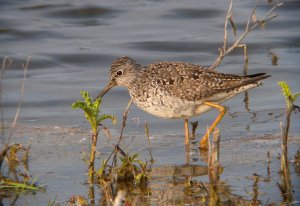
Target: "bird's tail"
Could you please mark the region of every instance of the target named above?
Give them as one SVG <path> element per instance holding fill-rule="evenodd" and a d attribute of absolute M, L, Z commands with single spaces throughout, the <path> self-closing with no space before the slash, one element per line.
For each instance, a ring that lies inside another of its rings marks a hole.
<path fill-rule="evenodd" d="M 242 82 L 243 82 L 244 85 L 249 84 L 260 81 L 261 80 L 265 79 L 271 76 L 272 75 L 269 75 L 265 73 L 257 73 L 255 74 L 243 76 L 244 78 Z"/>

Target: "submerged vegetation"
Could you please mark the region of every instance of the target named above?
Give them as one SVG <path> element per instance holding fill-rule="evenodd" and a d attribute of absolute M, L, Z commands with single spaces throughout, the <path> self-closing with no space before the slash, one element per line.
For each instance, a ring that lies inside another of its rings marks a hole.
<path fill-rule="evenodd" d="M 282 128 L 282 139 L 281 148 L 282 152 L 281 157 L 281 164 L 282 184 L 278 183 L 278 186 L 281 192 L 283 198 L 283 202 L 287 204 L 291 203 L 293 200 L 293 192 L 291 179 L 290 174 L 288 155 L 288 140 L 291 117 L 292 112 L 297 110 L 300 111 L 300 107 L 294 104 L 297 99 L 300 95 L 300 93 L 293 94 L 289 86 L 286 82 L 283 81 L 278 83 L 282 90 L 282 93 L 286 100 L 286 110 L 285 115 L 286 113 L 285 123 L 283 127 Z"/>
<path fill-rule="evenodd" d="M 12 195 L 12 196 L 28 192 L 35 192 L 44 189 L 44 187 L 38 186 L 36 179 L 31 177 L 29 173 L 29 165 L 28 160 L 31 144 L 31 143 L 26 147 L 21 144 L 15 143 L 11 143 L 14 130 L 15 132 L 16 124 L 18 119 L 22 101 L 24 95 L 25 81 L 27 77 L 27 71 L 29 66 L 30 58 L 29 56 L 26 63 L 22 65 L 24 71 L 23 74 L 23 80 L 20 87 L 20 99 L 16 113 L 13 121 L 11 125 L 8 137 L 5 141 L 4 147 L 0 149 L 0 199 L 5 195 Z M 2 70 L 0 78 L 0 84 L 1 92 L 0 90 L 1 99 L 2 101 L 2 82 L 5 70 L 9 68 L 12 62 L 11 58 L 5 57 L 2 63 Z M 2 131 L 4 125 L 0 125 Z"/>
<path fill-rule="evenodd" d="M 109 115 L 103 114 L 99 116 L 101 100 L 99 99 L 93 101 L 88 92 L 84 91 L 81 91 L 82 97 L 85 101 L 78 101 L 72 104 L 72 108 L 76 109 L 79 108 L 83 110 L 85 115 L 85 117 L 88 121 L 91 127 L 92 131 L 92 139 L 90 155 L 89 162 L 89 168 L 88 172 L 89 180 L 90 185 L 92 185 L 94 181 L 94 171 L 95 173 L 94 164 L 95 160 L 96 148 L 98 136 L 98 126 L 101 126 L 101 122 L 106 119 L 111 119 L 115 124 L 116 120 L 115 117 L 111 115 Z"/>
<path fill-rule="evenodd" d="M 287 153 L 287 149 L 288 137 L 290 125 L 291 114 L 292 112 L 297 110 L 300 111 L 300 107 L 294 104 L 298 97 L 300 97 L 300 93 L 293 94 L 289 86 L 286 82 L 282 81 L 277 84 L 281 87 L 283 96 L 285 97 L 286 103 L 286 117 L 285 124 L 282 131 L 282 142 L 285 148 L 284 149 L 283 151 L 286 155 Z"/>
<path fill-rule="evenodd" d="M 106 160 L 102 160 L 102 164 L 100 168 L 96 171 L 94 166 L 95 164 L 95 156 L 96 152 L 97 142 L 99 131 L 99 127 L 105 128 L 107 133 L 110 134 L 109 130 L 102 125 L 101 122 L 106 119 L 111 119 L 114 125 L 116 122 L 115 116 L 106 114 L 100 114 L 101 99 L 96 99 L 94 102 L 87 91 L 81 91 L 82 97 L 85 101 L 78 101 L 72 104 L 72 108 L 76 109 L 78 108 L 84 110 L 85 117 L 88 121 L 92 129 L 92 139 L 90 155 L 89 161 L 88 176 L 90 188 L 89 193 L 89 197 L 93 206 L 95 203 L 94 187 L 95 179 L 94 177 L 96 174 L 97 180 L 96 182 L 104 188 L 110 188 L 106 195 L 110 196 L 111 201 L 115 199 L 114 194 L 117 192 L 110 189 L 114 187 L 113 185 L 117 185 L 121 183 L 133 186 L 138 185 L 136 186 L 146 185 L 149 178 L 149 168 L 147 167 L 147 163 L 137 159 L 138 154 L 129 155 L 124 152 L 119 145 L 121 141 L 124 128 L 125 128 L 128 111 L 131 104 L 132 103 L 128 104 L 128 108 L 124 113 L 123 119 L 123 123 L 119 139 L 118 144 L 113 146 L 113 150 L 110 156 Z M 119 157 L 122 165 L 118 165 L 117 156 L 118 152 L 123 157 Z M 109 159 L 113 156 L 112 161 L 110 166 L 109 164 Z M 109 205 L 113 205 L 113 201 L 107 204 Z M 109 187 L 106 185 L 111 185 Z"/>
<path fill-rule="evenodd" d="M 12 194 L 33 191 L 37 191 L 43 188 L 37 185 L 37 183 L 35 179 L 30 176 L 28 170 L 28 157 L 30 149 L 30 144 L 27 148 L 20 144 L 10 144 L 0 151 L 0 196 L 3 195 L 3 192 L 7 194 L 8 193 Z"/>

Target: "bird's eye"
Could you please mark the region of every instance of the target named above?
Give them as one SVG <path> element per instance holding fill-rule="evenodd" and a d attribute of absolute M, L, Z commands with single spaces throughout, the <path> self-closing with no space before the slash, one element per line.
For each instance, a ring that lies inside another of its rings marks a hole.
<path fill-rule="evenodd" d="M 121 70 L 117 71 L 116 75 L 117 74 L 119 76 L 123 74 L 123 72 L 124 71 Z"/>

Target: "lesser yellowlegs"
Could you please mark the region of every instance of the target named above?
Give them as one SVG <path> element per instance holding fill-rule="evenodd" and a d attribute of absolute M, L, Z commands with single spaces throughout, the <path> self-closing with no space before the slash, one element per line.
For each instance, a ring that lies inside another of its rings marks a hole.
<path fill-rule="evenodd" d="M 251 75 L 241 76 L 233 74 L 229 74 L 219 73 L 202 66 L 189 63 L 179 62 L 160 62 L 151 64 L 147 66 L 143 66 L 139 64 L 133 59 L 129 57 L 120 57 L 112 64 L 110 72 L 110 79 L 108 83 L 98 96 L 97 98 L 103 97 L 113 86 L 123 86 L 127 88 L 134 103 L 141 109 L 155 116 L 170 119 L 180 118 L 185 119 L 185 130 L 186 144 L 188 141 L 188 118 L 196 116 L 213 108 L 220 110 L 218 116 L 205 134 L 199 144 L 200 148 L 206 148 L 207 144 L 208 136 L 218 124 L 227 110 L 219 104 L 246 90 L 259 86 L 264 78 L 271 77 L 263 73 L 259 73 Z"/>

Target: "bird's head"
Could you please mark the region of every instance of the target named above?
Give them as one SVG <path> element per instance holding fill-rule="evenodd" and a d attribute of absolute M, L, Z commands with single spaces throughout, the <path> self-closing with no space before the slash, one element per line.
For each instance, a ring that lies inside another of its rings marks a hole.
<path fill-rule="evenodd" d="M 129 86 L 133 84 L 138 72 L 141 68 L 141 65 L 137 64 L 137 62 L 133 59 L 129 57 L 125 56 L 119 58 L 114 62 L 113 63 L 110 70 L 110 79 L 108 83 L 100 93 L 97 97 L 96 99 L 101 98 L 113 87 L 116 86 L 124 86 L 128 88 Z"/>

